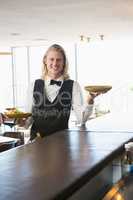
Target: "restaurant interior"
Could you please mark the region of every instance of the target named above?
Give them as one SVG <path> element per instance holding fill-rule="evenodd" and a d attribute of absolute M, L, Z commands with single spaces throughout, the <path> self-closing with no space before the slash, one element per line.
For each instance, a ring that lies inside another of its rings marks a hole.
<path fill-rule="evenodd" d="M 132 71 L 133 61 L 132 57 L 133 47 L 133 0 L 113 0 L 109 1 L 105 0 L 79 0 L 75 1 L 63 0 L 50 1 L 40 0 L 21 1 L 15 0 L 12 1 L 6 0 L 0 6 L 0 100 L 0 113 L 4 114 L 12 108 L 15 108 L 23 114 L 27 112 L 27 95 L 29 86 L 37 79 L 41 77 L 43 56 L 50 45 L 55 44 L 59 44 L 65 49 L 69 64 L 69 72 L 70 78 L 79 83 L 81 87 L 84 100 L 90 91 L 84 88 L 91 86 L 100 86 L 111 87 L 106 92 L 102 92 L 95 100 L 92 114 L 84 127 L 79 124 L 73 111 L 71 111 L 68 130 L 63 130 L 48 137 L 42 139 L 38 138 L 35 142 L 29 144 L 30 128 L 26 128 L 17 124 L 17 117 L 7 118 L 0 126 L 0 196 L 0 200 L 5 200 L 9 198 L 12 200 L 32 199 L 61 200 L 65 199 L 72 200 L 119 200 L 131 200 L 132 193 L 131 189 L 133 180 L 131 171 L 123 175 L 123 161 L 125 158 L 125 144 L 133 141 L 133 127 L 132 123 L 133 105 L 133 84 Z M 131 161 L 128 167 L 133 167 L 133 155 L 131 155 Z M 16 188 L 18 184 L 19 195 Z"/>

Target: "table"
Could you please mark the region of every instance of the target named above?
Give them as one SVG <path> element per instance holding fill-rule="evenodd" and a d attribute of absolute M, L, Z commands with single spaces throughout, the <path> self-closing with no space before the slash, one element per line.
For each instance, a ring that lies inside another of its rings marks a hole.
<path fill-rule="evenodd" d="M 8 150 L 14 147 L 15 147 L 15 146 L 19 140 L 19 139 L 12 138 L 3 136 L 0 136 L 0 152 L 2 152 L 6 150 Z"/>

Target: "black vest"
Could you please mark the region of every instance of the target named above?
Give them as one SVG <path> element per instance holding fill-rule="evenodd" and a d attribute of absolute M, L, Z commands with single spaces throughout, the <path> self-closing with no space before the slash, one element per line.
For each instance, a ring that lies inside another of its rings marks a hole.
<path fill-rule="evenodd" d="M 39 132 L 43 138 L 43 136 L 46 136 L 58 131 L 69 128 L 68 127 L 68 122 L 70 114 L 72 101 L 72 95 L 73 81 L 71 80 L 65 80 L 62 85 L 57 96 L 53 102 L 51 103 L 48 99 L 46 95 L 44 84 L 44 82 L 41 78 L 35 81 L 33 96 L 34 104 L 32 110 L 33 124 L 31 128 L 31 139 L 32 139 L 36 137 L 36 133 Z"/>

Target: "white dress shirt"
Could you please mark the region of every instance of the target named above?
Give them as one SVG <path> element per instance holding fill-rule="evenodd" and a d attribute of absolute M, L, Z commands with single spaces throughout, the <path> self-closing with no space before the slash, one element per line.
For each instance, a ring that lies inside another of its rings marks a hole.
<path fill-rule="evenodd" d="M 81 124 L 85 124 L 85 122 L 90 118 L 88 117 L 92 114 L 93 106 L 91 103 L 90 105 L 84 102 L 82 93 L 80 85 L 79 86 L 78 82 L 74 81 L 73 85 L 72 96 L 72 108 L 76 116 L 77 122 L 77 123 Z M 45 89 L 47 97 L 51 103 L 52 103 L 58 94 L 61 87 L 62 86 L 57 86 L 56 84 L 52 85 L 50 85 L 50 79 L 48 76 L 47 79 L 45 81 Z M 32 83 L 28 90 L 28 94 L 26 106 L 26 112 L 31 112 L 33 99 L 33 93 L 34 83 Z M 62 81 L 63 84 L 63 80 L 61 76 L 60 78 L 55 80 L 60 81 Z"/>

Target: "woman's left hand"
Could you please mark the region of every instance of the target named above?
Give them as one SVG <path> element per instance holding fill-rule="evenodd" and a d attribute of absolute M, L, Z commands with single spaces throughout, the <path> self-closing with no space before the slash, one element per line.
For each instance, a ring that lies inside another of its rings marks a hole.
<path fill-rule="evenodd" d="M 16 124 L 20 126 L 20 127 L 24 127 L 26 123 L 27 119 L 25 118 L 21 118 L 16 120 Z"/>

